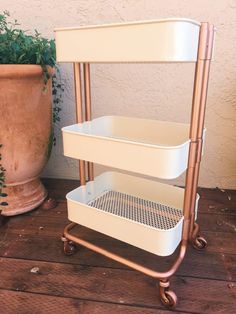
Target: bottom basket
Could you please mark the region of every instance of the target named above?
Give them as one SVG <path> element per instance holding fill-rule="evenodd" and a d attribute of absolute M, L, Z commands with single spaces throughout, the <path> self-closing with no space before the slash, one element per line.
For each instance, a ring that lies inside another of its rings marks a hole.
<path fill-rule="evenodd" d="M 68 210 L 68 214 L 69 220 L 115 238 L 152 253 L 162 256 L 166 256 L 172 254 L 180 243 L 181 239 L 183 219 L 183 207 L 184 189 L 133 176 L 112 172 L 106 172 L 84 186 L 78 188 L 67 194 Z"/>

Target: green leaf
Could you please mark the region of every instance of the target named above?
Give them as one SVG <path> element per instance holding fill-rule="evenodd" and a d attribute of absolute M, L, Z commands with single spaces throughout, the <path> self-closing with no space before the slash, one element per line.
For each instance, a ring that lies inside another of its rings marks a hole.
<path fill-rule="evenodd" d="M 50 66 L 54 67 L 56 63 L 56 56 L 55 41 L 51 39 L 44 38 L 36 29 L 33 35 L 28 34 L 26 30 L 19 29 L 19 25 L 20 25 L 16 19 L 13 22 L 8 19 L 10 15 L 8 11 L 4 11 L 3 13 L 0 13 L 0 64 L 37 64 L 41 65 L 44 70 L 45 85 L 50 77 L 46 66 Z"/>
<path fill-rule="evenodd" d="M 0 205 L 3 206 L 7 206 L 9 204 L 6 202 L 1 202 Z"/>

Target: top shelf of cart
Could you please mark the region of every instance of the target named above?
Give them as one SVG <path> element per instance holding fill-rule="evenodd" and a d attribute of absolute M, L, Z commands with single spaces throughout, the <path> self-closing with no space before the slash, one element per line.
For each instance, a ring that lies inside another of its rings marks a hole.
<path fill-rule="evenodd" d="M 57 54 L 57 62 L 85 62 L 94 63 L 137 62 L 196 62 L 197 56 L 199 37 L 200 23 L 192 20 L 179 18 L 174 18 L 170 19 L 166 19 L 102 25 L 61 28 L 55 29 L 55 33 Z"/>

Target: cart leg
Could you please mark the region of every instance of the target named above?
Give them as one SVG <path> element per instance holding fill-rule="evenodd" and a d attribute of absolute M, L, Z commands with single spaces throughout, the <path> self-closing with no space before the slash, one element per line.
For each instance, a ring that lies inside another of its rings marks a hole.
<path fill-rule="evenodd" d="M 159 283 L 160 299 L 163 304 L 164 305 L 169 308 L 173 308 L 176 306 L 177 302 L 177 297 L 175 293 L 171 290 L 169 288 L 170 284 L 169 280 L 162 280 L 164 281 L 160 281 Z"/>
<path fill-rule="evenodd" d="M 62 241 L 64 245 L 64 254 L 68 256 L 69 256 L 73 255 L 76 251 L 77 247 L 75 243 L 74 242 L 69 240 L 63 235 L 61 238 Z"/>
<path fill-rule="evenodd" d="M 192 240 L 191 238 L 192 245 L 195 249 L 200 250 L 204 249 L 207 245 L 207 242 L 205 238 L 201 236 L 200 235 L 199 225 L 196 223 L 194 223 L 194 226 L 192 234 Z"/>

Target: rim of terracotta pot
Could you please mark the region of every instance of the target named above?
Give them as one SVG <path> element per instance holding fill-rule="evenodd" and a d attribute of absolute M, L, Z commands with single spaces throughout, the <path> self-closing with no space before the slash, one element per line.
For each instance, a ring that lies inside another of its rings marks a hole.
<path fill-rule="evenodd" d="M 43 72 L 41 67 L 40 65 L 30 64 L 0 64 L 0 77 L 8 78 L 26 77 L 26 76 L 30 77 L 37 76 L 41 76 Z M 51 76 L 53 74 L 54 70 L 51 66 L 47 66 L 48 70 Z"/>

